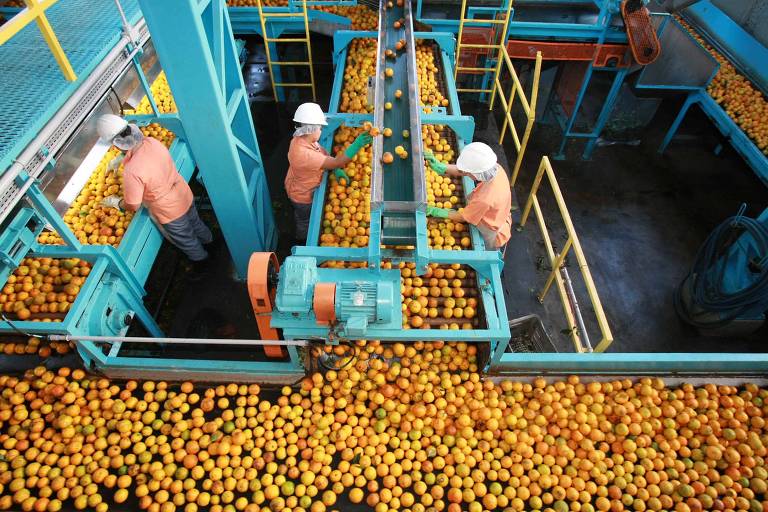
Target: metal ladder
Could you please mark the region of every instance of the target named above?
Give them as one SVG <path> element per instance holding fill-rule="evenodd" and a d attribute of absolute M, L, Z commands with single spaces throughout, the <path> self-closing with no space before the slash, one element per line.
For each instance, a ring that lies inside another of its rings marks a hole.
<path fill-rule="evenodd" d="M 457 80 L 459 75 L 480 74 L 487 76 L 483 83 L 488 84 L 487 75 L 494 72 L 494 78 L 498 78 L 499 68 L 497 64 L 502 58 L 501 54 L 505 45 L 511 16 L 512 0 L 503 0 L 498 8 L 492 7 L 469 7 L 474 11 L 500 14 L 504 12 L 503 18 L 479 19 L 467 16 L 467 0 L 462 0 L 458 37 L 456 45 L 456 65 L 454 69 L 454 80 Z M 487 43 L 463 42 L 470 33 L 465 33 L 465 25 L 484 27 L 491 27 L 490 39 Z M 471 55 L 476 56 L 486 50 L 486 67 L 468 66 L 461 66 L 462 50 Z M 488 89 L 485 85 L 480 88 L 456 88 L 457 92 L 481 93 L 494 95 L 495 89 L 493 81 Z"/>
<path fill-rule="evenodd" d="M 312 62 L 312 53 L 306 0 L 301 0 L 301 10 L 293 12 L 267 12 L 263 10 L 262 0 L 258 0 L 257 3 L 263 38 L 265 43 L 267 62 L 275 101 L 279 101 L 278 88 L 311 88 L 313 101 L 316 101 L 316 92 L 314 74 Z M 304 26 L 304 37 L 270 37 L 268 30 L 270 19 L 289 19 L 291 18 L 303 18 Z M 309 70 L 310 82 L 275 82 L 275 65 L 279 71 L 279 66 L 307 66 Z M 278 54 L 277 49 L 277 43 L 306 43 L 308 61 L 277 61 Z M 273 59 L 272 54 L 273 50 L 275 54 Z"/>

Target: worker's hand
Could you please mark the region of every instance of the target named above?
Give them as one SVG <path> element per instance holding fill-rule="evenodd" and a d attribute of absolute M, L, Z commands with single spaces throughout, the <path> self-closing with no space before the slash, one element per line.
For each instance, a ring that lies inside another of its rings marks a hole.
<path fill-rule="evenodd" d="M 111 173 L 116 174 L 125 156 L 121 154 L 113 159 L 108 163 L 106 173 L 109 174 Z"/>
<path fill-rule="evenodd" d="M 428 216 L 442 218 L 448 218 L 449 214 L 452 210 L 443 208 L 439 208 L 431 206 L 427 206 L 426 215 Z"/>
<path fill-rule="evenodd" d="M 428 164 L 431 169 L 441 176 L 445 175 L 447 168 L 447 164 L 439 161 L 434 155 L 431 150 L 424 150 L 424 157 Z"/>
<path fill-rule="evenodd" d="M 347 181 L 346 182 L 348 185 L 350 182 L 349 176 L 347 175 L 343 169 L 335 169 L 333 172 L 338 181 L 339 180 L 343 179 Z"/>
<path fill-rule="evenodd" d="M 121 210 L 120 205 L 121 197 L 116 195 L 112 195 L 104 198 L 101 202 L 101 206 Z"/>
<path fill-rule="evenodd" d="M 357 138 L 348 146 L 344 152 L 345 156 L 351 159 L 366 145 L 370 144 L 373 139 L 369 132 L 364 132 L 357 136 Z"/>

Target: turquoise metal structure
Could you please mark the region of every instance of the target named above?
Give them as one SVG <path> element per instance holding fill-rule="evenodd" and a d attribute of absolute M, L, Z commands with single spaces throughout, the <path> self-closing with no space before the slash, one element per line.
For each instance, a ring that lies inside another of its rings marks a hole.
<path fill-rule="evenodd" d="M 94 110 L 100 105 L 113 83 L 132 71 L 136 73 L 141 90 L 151 98 L 149 86 L 139 59 L 147 35 L 136 1 L 122 2 L 132 34 L 127 36 L 115 5 L 110 1 L 87 2 L 60 2 L 50 10 L 51 20 L 58 19 L 65 50 L 71 50 L 72 61 L 79 78 L 75 83 L 67 82 L 45 64 L 49 55 L 42 41 L 22 32 L 12 43 L 0 47 L 0 66 L 8 70 L 0 79 L 6 86 L 0 105 L 2 133 L 0 137 L 1 168 L 4 173 L 2 210 L 6 226 L 0 238 L 0 277 L 4 283 L 24 257 L 79 258 L 93 263 L 92 271 L 72 307 L 60 322 L 0 321 L 0 333 L 17 335 L 21 332 L 33 335 L 103 333 L 107 335 L 124 335 L 132 318 L 138 319 L 152 336 L 162 336 L 161 331 L 143 305 L 143 287 L 162 242 L 162 236 L 145 208 L 137 212 L 118 247 L 81 244 L 43 190 L 53 174 L 58 172 L 57 159 Z M 169 150 L 181 175 L 188 181 L 196 167 L 176 115 L 136 116 L 140 124 L 160 121 L 178 135 Z M 44 229 L 56 231 L 65 244 L 56 246 L 38 244 L 37 235 Z M 67 21 L 84 12 L 90 13 L 76 27 Z"/>
<path fill-rule="evenodd" d="M 704 38 L 732 62 L 737 69 L 750 79 L 754 85 L 764 93 L 768 93 L 768 67 L 763 63 L 768 62 L 768 49 L 734 22 L 730 17 L 709 1 L 705 0 L 693 5 L 681 12 L 682 16 L 697 29 Z M 711 119 L 714 125 L 744 159 L 763 183 L 768 185 L 768 157 L 728 114 L 707 92 L 706 88 L 712 77 L 704 83 L 690 88 L 666 88 L 687 91 L 687 96 L 678 114 L 666 134 L 658 150 L 662 154 L 672 141 L 689 109 L 696 105 Z"/>
<path fill-rule="evenodd" d="M 73 82 L 67 81 L 60 72 L 48 47 L 44 43 L 36 26 L 30 24 L 0 48 L 0 90 L 4 91 L 0 102 L 0 173 L 4 172 L 23 149 L 31 142 L 42 127 L 46 124 L 120 40 L 121 19 L 113 1 L 71 0 L 53 5 L 47 12 L 47 17 L 56 30 L 63 49 L 68 56 L 78 79 Z M 129 23 L 135 23 L 142 17 L 136 0 L 122 2 Z M 78 17 L 79 23 L 71 23 L 72 17 Z"/>
<path fill-rule="evenodd" d="M 37 237 L 46 225 L 45 219 L 33 209 L 24 207 L 0 236 L 0 260 L 3 265 L 0 274 L 0 281 L 5 282 L 12 271 L 27 257 L 76 258 L 89 261 L 92 267 L 75 301 L 61 322 L 10 321 L 3 315 L 0 321 L 0 332 L 7 334 L 32 333 L 37 336 L 52 334 L 84 334 L 123 335 L 134 318 L 138 319 L 152 336 L 162 336 L 162 332 L 143 304 L 144 289 L 116 250 L 110 246 L 54 246 L 37 244 Z M 88 347 L 80 345 L 81 354 L 87 362 L 90 351 L 100 351 L 99 347 Z"/>
<path fill-rule="evenodd" d="M 375 191 L 372 200 L 369 246 L 364 248 L 323 247 L 318 245 L 322 226 L 322 212 L 327 191 L 327 180 L 323 180 L 314 194 L 307 246 L 293 247 L 293 256 L 301 259 L 312 258 L 319 265 L 329 261 L 366 262 L 369 273 L 381 273 L 380 279 L 385 279 L 381 264 L 385 260 L 395 264 L 402 262 L 415 262 L 418 271 L 428 263 L 453 264 L 458 262 L 476 270 L 486 326 L 470 331 L 453 331 L 437 329 L 419 329 L 417 339 L 489 343 L 492 351 L 503 350 L 510 337 L 501 278 L 502 263 L 498 251 L 486 251 L 481 237 L 475 228 L 471 227 L 472 250 L 452 251 L 430 249 L 428 245 L 426 228 L 427 220 L 423 209 L 416 204 L 409 207 L 400 207 L 414 202 L 412 196 L 390 196 L 387 190 L 394 188 L 397 193 L 410 193 L 411 181 L 393 184 L 388 182 L 386 173 L 382 185 L 381 204 L 376 206 Z M 381 110 L 374 115 L 338 113 L 349 42 L 357 38 L 379 37 L 378 75 L 386 67 L 402 66 L 394 76 L 406 77 L 406 61 L 395 62 L 382 56 L 383 50 L 399 39 L 388 18 L 397 19 L 403 16 L 410 21 L 407 5 L 404 15 L 396 9 L 389 9 L 380 15 L 381 34 L 370 32 L 341 31 L 334 34 L 334 54 L 335 76 L 328 117 L 329 124 L 323 131 L 320 142 L 327 149 L 332 148 L 334 135 L 339 125 L 360 126 L 363 122 L 376 120 L 376 125 L 393 127 L 397 116 L 400 124 L 410 117 L 403 115 L 410 111 L 411 122 L 416 115 L 420 124 L 442 124 L 454 130 L 459 151 L 473 137 L 474 119 L 462 115 L 453 80 L 454 38 L 448 33 L 415 32 L 406 39 L 406 48 L 411 48 L 415 39 L 433 40 L 440 51 L 441 69 L 449 105 L 442 113 L 425 114 L 408 102 L 392 99 L 392 111 Z M 338 339 L 330 327 L 317 325 L 311 312 L 291 319 L 276 311 L 273 323 L 283 329 L 283 336 L 289 339 Z M 395 341 L 408 341 L 414 339 L 414 331 L 404 330 L 398 325 L 369 325 L 367 334 L 359 338 Z M 396 242 L 387 242 L 386 216 L 393 214 L 412 221 L 405 222 L 409 227 L 395 237 Z M 324 281 L 342 282 L 350 279 L 355 269 L 320 269 Z M 377 98 L 376 105 L 391 100 L 391 91 L 400 87 L 404 92 L 415 85 L 383 81 L 382 87 L 385 98 Z M 463 178 L 464 194 L 468 194 L 475 188 L 471 179 Z M 382 144 L 373 148 L 375 163 L 382 151 L 391 150 Z M 407 159 L 409 173 L 415 167 L 417 162 Z M 413 249 L 396 249 L 393 245 L 409 245 Z M 290 279 L 289 273 L 281 271 L 281 279 Z M 393 132 L 398 133 L 404 126 L 397 125 Z M 395 172 L 389 166 L 384 173 Z M 409 101 L 418 103 L 418 97 Z"/>
<path fill-rule="evenodd" d="M 193 0 L 161 2 L 142 0 L 141 7 L 162 64 L 174 93 L 184 131 L 200 171 L 200 177 L 208 192 L 232 256 L 238 276 L 245 279 L 249 255 L 255 251 L 269 251 L 275 248 L 277 237 L 262 160 L 254 129 L 229 16 L 223 0 L 212 0 L 201 5 Z"/>

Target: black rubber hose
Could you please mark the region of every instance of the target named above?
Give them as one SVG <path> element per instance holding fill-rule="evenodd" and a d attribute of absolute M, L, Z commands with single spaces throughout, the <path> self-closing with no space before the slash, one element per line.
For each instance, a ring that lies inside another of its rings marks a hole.
<path fill-rule="evenodd" d="M 768 304 L 768 227 L 752 218 L 737 215 L 728 219 L 722 223 L 711 233 L 698 251 L 691 271 L 676 289 L 674 295 L 674 306 L 679 317 L 688 324 L 703 329 L 722 327 L 747 312 L 759 306 Z M 749 268 L 742 270 L 754 274 L 754 278 L 750 284 L 738 290 L 730 292 L 725 290 L 726 273 L 733 267 L 728 260 L 733 257 L 731 247 L 746 235 L 751 236 L 759 254 L 759 259 L 753 258 L 749 263 Z M 687 296 L 683 298 L 685 289 Z"/>

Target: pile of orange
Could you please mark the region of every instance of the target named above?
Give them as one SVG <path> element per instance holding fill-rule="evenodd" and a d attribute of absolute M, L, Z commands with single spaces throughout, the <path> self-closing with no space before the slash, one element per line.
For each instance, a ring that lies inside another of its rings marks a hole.
<path fill-rule="evenodd" d="M 412 328 L 429 329 L 445 329 L 454 330 L 479 328 L 478 308 L 479 292 L 474 271 L 468 267 L 458 264 L 446 265 L 430 264 L 424 276 L 416 276 L 414 263 L 401 263 L 391 268 L 399 268 L 401 273 L 401 297 L 403 316 L 403 328 L 408 329 Z"/>
<path fill-rule="evenodd" d="M 323 6 L 313 7 L 315 9 L 349 18 L 351 22 L 349 29 L 361 31 L 375 31 L 378 27 L 378 13 L 372 9 L 365 5 L 360 4 L 355 6 Z"/>
<path fill-rule="evenodd" d="M 350 19 L 351 23 L 348 30 L 369 31 L 377 30 L 378 24 L 378 14 L 372 9 L 365 5 L 360 4 L 351 6 L 344 5 L 338 6 L 317 6 L 307 5 L 308 9 L 323 11 Z M 227 0 L 227 5 L 231 7 L 258 7 L 258 0 Z M 262 0 L 262 7 L 285 7 L 289 4 L 288 0 Z"/>
<path fill-rule="evenodd" d="M 764 154 L 768 155 L 768 99 L 752 84 L 748 78 L 738 72 L 734 65 L 724 56 L 707 43 L 696 31 L 681 18 L 675 17 L 690 33 L 720 64 L 720 68 L 708 86 L 707 91 L 712 97 L 753 141 Z"/>
<path fill-rule="evenodd" d="M 344 247 L 366 247 L 368 243 L 370 218 L 370 191 L 372 147 L 369 145 L 359 151 L 344 170 L 349 178 L 349 184 L 344 179 L 338 180 L 332 172 L 328 173 L 327 191 L 323 211 L 322 227 L 319 241 L 321 246 Z M 360 128 L 341 126 L 334 136 L 334 155 L 343 152 L 364 129 Z"/>
<path fill-rule="evenodd" d="M 465 207 L 465 200 L 462 182 L 460 178 L 439 175 L 426 166 L 427 198 L 428 205 L 440 208 L 459 209 Z M 436 249 L 459 250 L 472 248 L 469 228 L 462 223 L 456 223 L 443 219 L 429 217 L 428 222 L 430 247 Z M 445 125 L 422 125 L 422 138 L 425 148 L 431 151 L 439 161 L 450 162 L 454 161 L 455 150 L 452 142 L 453 136 Z"/>
<path fill-rule="evenodd" d="M 148 381 L 117 383 L 77 370 L 35 368 L 21 377 L 0 376 L 0 509 L 56 512 L 64 508 L 105 512 L 115 505 L 156 512 L 195 511 L 228 512 L 321 512 L 353 509 L 387 511 L 527 511 L 584 512 L 736 510 L 758 512 L 768 508 L 766 405 L 768 391 L 751 383 L 740 386 L 683 384 L 673 388 L 656 378 L 582 382 L 576 375 L 563 380 L 485 380 L 478 372 L 478 345 L 461 343 L 423 342 L 387 344 L 358 342 L 344 349 L 350 362 L 340 369 L 310 375 L 296 386 L 268 392 L 253 384 L 204 385 Z"/>
<path fill-rule="evenodd" d="M 37 355 L 42 358 L 46 358 L 54 354 L 62 355 L 68 353 L 74 348 L 72 342 L 56 342 L 33 336 L 28 338 L 14 336 L 0 338 L 0 353 L 6 355 Z"/>
<path fill-rule="evenodd" d="M 157 77 L 150 87 L 150 90 L 160 113 L 174 113 L 178 110 L 176 105 L 166 77 L 165 72 L 161 72 Z M 152 137 L 162 142 L 169 148 L 175 137 L 175 134 L 155 122 L 141 128 L 142 132 L 145 136 Z M 128 114 L 153 114 L 151 105 L 147 96 L 144 96 L 134 111 L 129 110 L 124 113 Z"/>
<path fill-rule="evenodd" d="M 44 257 L 24 258 L 21 263 L 8 278 L 0 293 L 0 306 L 4 315 L 13 320 L 53 322 L 61 321 L 74 302 L 91 269 L 91 265 L 87 261 L 76 259 L 61 259 Z"/>
<path fill-rule="evenodd" d="M 418 40 L 417 43 L 416 56 L 417 76 L 419 87 L 421 105 L 426 107 L 425 112 L 431 112 L 430 107 L 442 106 L 443 107 L 448 107 L 449 101 L 444 95 L 438 80 L 439 73 L 441 73 L 435 61 L 434 43 L 430 41 Z"/>
<path fill-rule="evenodd" d="M 375 39 L 369 38 L 359 38 L 354 40 L 349 44 L 340 103 L 338 111 L 346 113 L 373 113 L 373 105 L 369 105 L 367 100 L 368 78 L 375 75 L 377 43 Z"/>
<path fill-rule="evenodd" d="M 107 151 L 98 164 L 85 185 L 63 216 L 64 221 L 81 243 L 93 245 L 110 245 L 118 247 L 135 213 L 105 207 L 100 204 L 104 198 L 113 195 L 123 196 L 123 167 L 121 163 L 117 174 L 107 173 L 107 165 L 122 152 L 113 146 Z M 161 72 L 150 88 L 159 110 L 163 113 L 171 113 L 176 111 L 176 105 L 171 94 L 165 74 Z M 140 128 L 146 137 L 153 137 L 169 147 L 175 138 L 174 133 L 155 123 Z M 40 244 L 63 245 L 63 239 L 55 232 L 45 230 L 37 237 Z M 126 112 L 126 114 L 148 114 L 153 113 L 148 99 L 145 95 L 135 110 Z"/>

